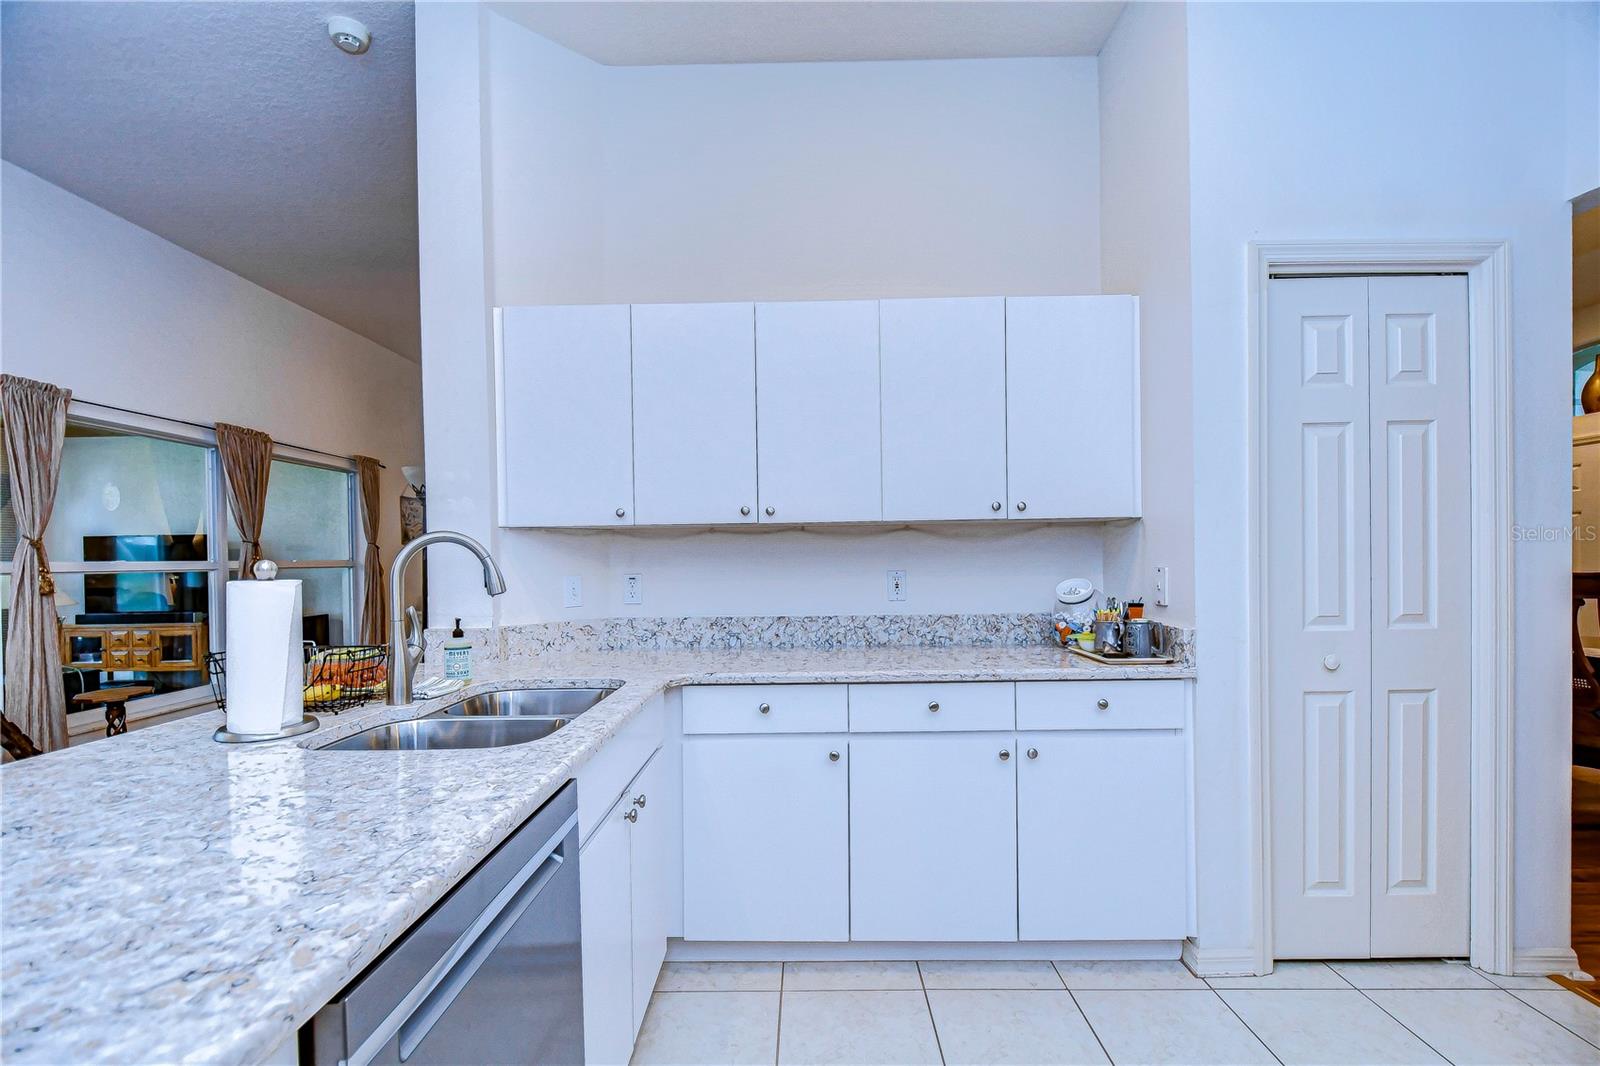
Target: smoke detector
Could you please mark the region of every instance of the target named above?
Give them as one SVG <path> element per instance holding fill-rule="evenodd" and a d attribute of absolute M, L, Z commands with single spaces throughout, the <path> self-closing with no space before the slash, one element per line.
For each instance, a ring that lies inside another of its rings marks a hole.
<path fill-rule="evenodd" d="M 347 54 L 358 55 L 365 53 L 369 48 L 371 36 L 367 27 L 359 21 L 345 16 L 333 16 L 328 19 L 327 26 L 329 36 L 334 45 Z"/>

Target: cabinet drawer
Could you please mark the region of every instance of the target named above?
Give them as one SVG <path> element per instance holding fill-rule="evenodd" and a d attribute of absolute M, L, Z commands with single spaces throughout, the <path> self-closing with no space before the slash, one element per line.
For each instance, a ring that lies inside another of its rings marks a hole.
<path fill-rule="evenodd" d="M 1043 682 L 1021 682 L 1016 685 L 1017 728 L 1022 730 L 1083 729 L 1183 729 L 1185 724 L 1184 680 L 1131 680 Z"/>
<path fill-rule="evenodd" d="M 1011 682 L 967 682 L 963 683 L 899 683 L 849 686 L 851 732 L 928 732 L 1013 730 L 1016 726 L 1014 688 Z"/>
<path fill-rule="evenodd" d="M 848 728 L 847 688 L 842 685 L 728 685 L 688 687 L 683 690 L 683 729 L 686 734 L 788 733 L 843 732 Z"/>

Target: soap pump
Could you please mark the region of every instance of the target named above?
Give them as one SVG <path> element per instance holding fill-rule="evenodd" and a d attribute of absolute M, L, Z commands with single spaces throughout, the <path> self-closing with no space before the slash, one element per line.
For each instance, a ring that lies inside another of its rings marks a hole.
<path fill-rule="evenodd" d="M 444 646 L 444 662 L 445 678 L 450 679 L 469 680 L 471 675 L 471 643 L 465 637 L 460 618 L 456 618 L 453 629 Z"/>

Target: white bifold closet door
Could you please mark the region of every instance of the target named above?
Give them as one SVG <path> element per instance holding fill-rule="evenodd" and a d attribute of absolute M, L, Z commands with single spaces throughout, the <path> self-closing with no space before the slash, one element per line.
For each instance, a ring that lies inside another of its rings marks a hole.
<path fill-rule="evenodd" d="M 1456 956 L 1468 954 L 1470 733 L 1469 522 L 1470 492 L 1467 283 L 1462 275 L 1275 279 L 1268 294 L 1267 389 L 1268 629 L 1274 955 L 1279 958 Z"/>

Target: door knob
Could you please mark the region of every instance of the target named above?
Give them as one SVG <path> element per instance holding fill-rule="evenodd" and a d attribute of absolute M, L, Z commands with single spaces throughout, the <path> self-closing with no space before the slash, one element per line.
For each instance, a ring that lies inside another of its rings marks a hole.
<path fill-rule="evenodd" d="M 1323 656 L 1322 665 L 1324 669 L 1330 672 L 1337 671 L 1341 665 L 1340 659 L 1334 653 Z"/>
<path fill-rule="evenodd" d="M 775 515 L 775 508 L 771 506 L 765 507 L 765 514 L 770 517 Z"/>
<path fill-rule="evenodd" d="M 748 516 L 750 513 L 750 507 L 746 505 L 747 506 L 741 506 L 740 511 L 741 516 Z"/>
<path fill-rule="evenodd" d="M 1039 754 L 1037 748 L 1029 748 L 1026 753 L 1029 760 L 1037 759 Z"/>
<path fill-rule="evenodd" d="M 625 517 L 626 512 L 624 508 L 618 507 L 615 512 L 616 517 L 621 518 Z"/>
<path fill-rule="evenodd" d="M 1003 749 L 999 753 L 999 759 L 1002 761 L 1008 761 L 1010 758 L 1010 751 Z"/>
<path fill-rule="evenodd" d="M 840 753 L 836 750 L 829 752 L 829 758 L 831 762 L 838 762 L 840 759 Z"/>

